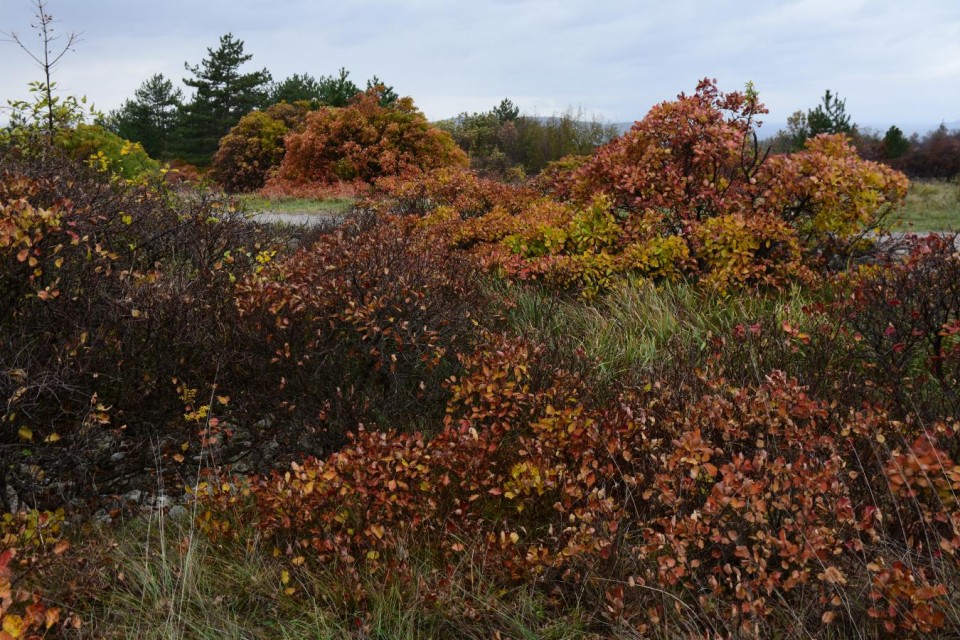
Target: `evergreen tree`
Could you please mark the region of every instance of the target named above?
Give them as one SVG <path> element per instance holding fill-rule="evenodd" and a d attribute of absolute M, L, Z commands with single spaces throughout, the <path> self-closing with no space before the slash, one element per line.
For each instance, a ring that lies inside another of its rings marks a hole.
<path fill-rule="evenodd" d="M 904 156 L 910 148 L 910 141 L 907 139 L 902 130 L 895 126 L 891 126 L 887 131 L 883 140 L 882 145 L 884 156 L 888 159 L 895 159 Z"/>
<path fill-rule="evenodd" d="M 500 124 L 504 124 L 516 120 L 519 115 L 519 108 L 508 98 L 504 98 L 499 105 L 494 108 L 492 112 L 497 118 Z"/>
<path fill-rule="evenodd" d="M 194 77 L 183 79 L 186 85 L 196 90 L 191 102 L 183 109 L 180 131 L 179 150 L 183 158 L 192 163 L 204 165 L 209 164 L 221 138 L 239 121 L 242 116 L 256 108 L 266 106 L 271 75 L 266 69 L 248 73 L 240 73 L 240 67 L 251 59 L 253 55 L 243 53 L 243 42 L 228 33 L 220 38 L 220 47 L 216 50 L 208 48 L 208 56 L 198 65 L 192 66 L 185 63 L 185 67 Z"/>
<path fill-rule="evenodd" d="M 856 127 L 850 123 L 850 116 L 845 113 L 845 101 L 834 95 L 828 89 L 825 93 L 821 104 L 807 113 L 807 120 L 808 138 L 824 133 L 831 134 L 842 133 L 849 134 L 853 132 Z"/>
<path fill-rule="evenodd" d="M 140 142 L 146 152 L 153 158 L 165 158 L 168 154 L 170 140 L 177 123 L 177 117 L 183 102 L 183 92 L 161 74 L 156 74 L 141 85 L 134 93 L 134 99 L 125 101 L 121 108 L 110 114 L 107 124 L 110 129 L 122 138 L 136 142 Z"/>
<path fill-rule="evenodd" d="M 380 106 L 387 107 L 393 105 L 399 97 L 393 87 L 385 84 L 375 74 L 367 83 L 367 92 L 374 88 L 380 97 Z"/>
<path fill-rule="evenodd" d="M 338 77 L 327 76 L 320 79 L 320 102 L 325 105 L 336 107 L 343 107 L 349 104 L 350 102 L 360 91 L 359 87 L 349 79 L 349 72 L 345 68 L 341 68 L 338 73 Z"/>
<path fill-rule="evenodd" d="M 309 74 L 302 74 L 293 74 L 282 81 L 273 85 L 270 90 L 269 103 L 274 104 L 285 101 L 290 104 L 300 101 L 308 101 L 314 106 L 319 106 L 323 93 L 322 84 Z"/>

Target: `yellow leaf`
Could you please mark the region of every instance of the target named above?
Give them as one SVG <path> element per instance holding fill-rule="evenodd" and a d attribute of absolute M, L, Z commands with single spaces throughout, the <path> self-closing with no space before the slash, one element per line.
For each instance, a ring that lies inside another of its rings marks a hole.
<path fill-rule="evenodd" d="M 285 570 L 284 569 L 281 573 L 281 582 L 283 585 L 287 585 L 290 581 L 290 575 L 289 571 Z"/>
<path fill-rule="evenodd" d="M 28 427 L 24 426 L 19 428 L 18 433 L 19 437 L 24 440 L 32 440 L 33 436 L 33 431 Z"/>
<path fill-rule="evenodd" d="M 54 433 L 52 434 L 51 434 L 45 438 L 45 442 L 51 442 L 51 443 L 59 441 L 61 437 L 58 433 Z"/>
<path fill-rule="evenodd" d="M 17 615 L 6 615 L 3 619 L 2 627 L 4 631 L 10 634 L 14 638 L 20 638 L 24 630 L 24 622 L 21 616 Z"/>

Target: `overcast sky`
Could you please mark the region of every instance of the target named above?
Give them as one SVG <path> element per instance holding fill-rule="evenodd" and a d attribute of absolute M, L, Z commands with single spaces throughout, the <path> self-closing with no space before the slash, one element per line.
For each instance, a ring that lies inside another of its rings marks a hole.
<path fill-rule="evenodd" d="M 85 94 L 102 110 L 114 109 L 151 75 L 158 72 L 178 81 L 185 77 L 184 62 L 198 64 L 223 33 L 232 32 L 254 57 L 250 68 L 268 68 L 277 80 L 294 73 L 329 75 L 344 65 L 359 86 L 374 73 L 402 95 L 411 95 L 430 119 L 447 118 L 463 111 L 486 110 L 508 96 L 525 111 L 544 115 L 573 106 L 616 122 L 640 119 L 653 104 L 693 89 L 701 77 L 717 77 L 721 90 L 737 90 L 752 80 L 771 111 L 768 123 L 783 123 L 792 111 L 813 107 L 828 87 L 847 100 L 847 110 L 856 122 L 878 127 L 896 123 L 906 127 L 960 121 L 960 2 L 956 0 L 632 0 L 163 0 L 47 0 L 59 32 L 82 31 L 83 40 L 58 68 L 55 78 L 64 93 Z M 0 99 L 24 97 L 28 81 L 39 78 L 39 69 L 12 44 L 0 43 Z M 18 33 L 34 44 L 31 0 L 0 0 L 0 31 Z"/>

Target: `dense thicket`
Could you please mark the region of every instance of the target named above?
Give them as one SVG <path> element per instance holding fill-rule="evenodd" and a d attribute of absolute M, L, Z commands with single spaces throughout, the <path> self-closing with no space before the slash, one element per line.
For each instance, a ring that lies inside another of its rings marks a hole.
<path fill-rule="evenodd" d="M 560 289 L 578 290 L 589 297 L 614 285 L 623 277 L 642 277 L 660 281 L 695 276 L 723 289 L 743 285 L 780 287 L 809 278 L 814 265 L 838 264 L 862 248 L 865 233 L 877 227 L 906 194 L 906 177 L 883 165 L 861 159 L 843 135 L 822 135 L 809 140 L 804 150 L 795 154 L 767 157 L 753 138 L 753 121 L 764 109 L 752 93 L 720 93 L 712 82 L 704 80 L 693 94 L 657 105 L 627 133 L 598 149 L 593 155 L 550 170 L 538 183 L 548 194 L 539 200 L 518 205 L 511 193 L 477 219 L 475 209 L 460 209 L 444 195 L 443 180 L 417 179 L 412 184 L 384 183 L 380 186 L 400 204 L 412 193 L 423 192 L 428 224 L 435 225 L 451 244 L 475 249 L 488 264 L 523 279 L 537 279 Z"/>
<path fill-rule="evenodd" d="M 427 611 L 446 621 L 442 635 L 508 636 L 529 619 L 602 637 L 956 637 L 960 626 L 960 437 L 960 256 L 953 238 L 912 239 L 887 256 L 869 234 L 904 195 L 904 176 L 859 156 L 843 134 L 813 136 L 797 154 L 767 157 L 752 138 L 752 121 L 764 109 L 753 92 L 722 93 L 707 79 L 692 93 L 656 106 L 627 133 L 584 157 L 565 159 L 531 182 L 507 183 L 472 172 L 451 137 L 430 127 L 408 98 L 384 107 L 380 90 L 367 91 L 345 107 L 304 112 L 286 104 L 245 117 L 227 148 L 240 175 L 285 144 L 279 179 L 303 186 L 359 179 L 376 185 L 360 213 L 338 228 L 292 236 L 248 223 L 227 203 L 199 190 L 179 196 L 157 181 L 130 180 L 70 155 L 62 142 L 85 129 L 4 137 L 0 165 L 0 491 L 8 512 L 0 521 L 0 623 L 14 638 L 63 624 L 56 606 L 84 608 L 112 593 L 138 604 L 168 588 L 119 570 L 107 528 L 61 564 L 71 525 L 82 513 L 118 514 L 152 487 L 192 486 L 190 530 L 204 533 L 212 554 L 240 548 L 247 564 L 229 575 L 274 585 L 276 600 L 226 594 L 196 607 L 249 606 L 282 614 L 308 607 L 356 637 L 369 637 L 387 614 L 376 596 L 388 592 L 405 618 Z M 198 537 L 159 548 L 179 561 L 196 556 Z M 90 635 L 114 632 L 110 613 Z M 59 587 L 42 581 L 58 572 L 68 576 Z M 518 611 L 518 592 L 535 604 Z"/>

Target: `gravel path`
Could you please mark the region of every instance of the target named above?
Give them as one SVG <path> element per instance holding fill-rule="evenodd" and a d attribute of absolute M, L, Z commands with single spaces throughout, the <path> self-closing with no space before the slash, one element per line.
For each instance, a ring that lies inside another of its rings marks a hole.
<path fill-rule="evenodd" d="M 325 213 L 289 213 L 264 211 L 264 212 L 254 212 L 251 218 L 255 221 L 267 224 L 280 224 L 296 226 L 315 226 L 332 227 L 344 221 L 345 216 L 341 214 Z"/>

